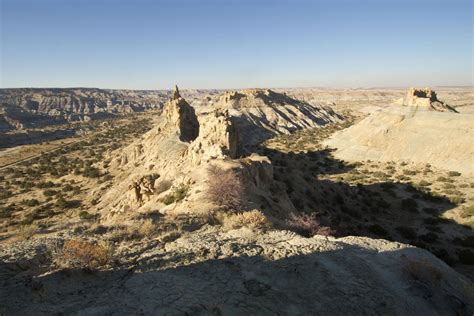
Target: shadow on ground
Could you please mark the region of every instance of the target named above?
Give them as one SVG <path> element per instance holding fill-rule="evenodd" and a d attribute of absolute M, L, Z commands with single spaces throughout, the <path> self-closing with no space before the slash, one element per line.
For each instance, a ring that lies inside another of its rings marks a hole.
<path fill-rule="evenodd" d="M 259 152 L 270 159 L 274 168 L 274 179 L 285 184 L 287 194 L 298 212 L 311 214 L 318 213 L 322 225 L 329 226 L 335 231 L 337 236 L 357 235 L 408 243 L 429 250 L 449 264 L 456 264 L 459 251 L 465 248 L 453 244 L 453 239 L 472 235 L 471 229 L 441 217 L 443 213 L 455 207 L 446 197 L 436 196 L 427 191 L 423 191 L 409 183 L 402 183 L 388 177 L 383 180 L 371 178 L 370 174 L 360 176 L 368 180 L 363 184 L 345 180 L 323 179 L 328 175 L 335 175 L 350 172 L 355 166 L 333 158 L 329 149 L 310 152 L 288 153 L 261 147 Z M 262 205 L 263 210 L 269 206 Z"/>
<path fill-rule="evenodd" d="M 122 270 L 87 272 L 80 270 L 65 270 L 42 275 L 30 271 L 27 262 L 1 263 L 0 268 L 1 281 L 0 286 L 0 312 L 4 315 L 35 314 L 91 314 L 110 315 L 114 314 L 179 315 L 276 315 L 293 315 L 326 314 L 332 315 L 365 314 L 431 315 L 435 314 L 454 315 L 471 315 L 473 311 L 472 285 L 443 263 L 427 253 L 415 248 L 410 248 L 381 252 L 339 242 L 344 247 L 340 250 L 294 255 L 278 260 L 268 260 L 263 254 L 247 257 L 236 257 L 216 260 L 206 259 L 202 262 L 167 269 L 167 260 L 147 257 L 141 260 L 154 260 L 154 266 L 146 265 L 147 270 L 139 271 L 142 262 L 138 262 L 135 270 Z M 171 260 L 175 264 L 180 258 Z"/>

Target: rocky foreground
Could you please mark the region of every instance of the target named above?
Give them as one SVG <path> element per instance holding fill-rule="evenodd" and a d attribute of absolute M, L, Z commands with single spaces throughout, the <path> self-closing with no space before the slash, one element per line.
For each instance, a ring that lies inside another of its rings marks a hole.
<path fill-rule="evenodd" d="M 116 248 L 116 267 L 93 272 L 74 269 L 50 271 L 51 258 L 47 249 L 55 248 L 56 239 L 38 240 L 23 244 L 0 248 L 1 301 L 0 312 L 4 315 L 49 314 L 76 314 L 99 315 L 124 314 L 185 315 L 243 315 L 256 314 L 273 315 L 346 314 L 395 315 L 470 315 L 474 312 L 474 288 L 468 280 L 426 251 L 403 244 L 361 237 L 348 237 L 337 239 L 319 236 L 304 238 L 288 231 L 259 231 L 243 228 L 226 232 L 215 226 L 206 226 L 197 231 L 186 234 L 173 241 L 145 240 Z"/>

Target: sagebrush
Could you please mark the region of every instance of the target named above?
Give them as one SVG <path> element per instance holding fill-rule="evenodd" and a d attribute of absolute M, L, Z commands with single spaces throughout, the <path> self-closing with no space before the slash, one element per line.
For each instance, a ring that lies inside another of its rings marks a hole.
<path fill-rule="evenodd" d="M 243 200 L 244 191 L 241 177 L 232 169 L 222 169 L 213 167 L 208 170 L 210 175 L 207 194 L 210 200 L 224 210 L 232 210 L 237 211 L 242 209 L 243 203 L 242 198 Z"/>

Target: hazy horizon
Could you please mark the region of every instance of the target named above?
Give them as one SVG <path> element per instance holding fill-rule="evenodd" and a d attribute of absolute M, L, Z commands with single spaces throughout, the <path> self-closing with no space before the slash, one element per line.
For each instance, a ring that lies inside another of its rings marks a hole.
<path fill-rule="evenodd" d="M 472 2 L 463 0 L 403 1 L 378 1 L 368 0 L 355 3 L 348 1 L 198 1 L 186 0 L 180 1 L 72 0 L 67 2 L 58 0 L 1 0 L 1 59 L 0 88 L 72 88 L 76 87 L 110 89 L 151 90 L 170 90 L 175 83 L 185 89 L 298 88 L 400 88 L 412 86 L 473 86 L 473 49 Z"/>
<path fill-rule="evenodd" d="M 372 86 L 362 87 L 340 86 L 285 86 L 276 87 L 270 86 L 246 87 L 211 88 L 187 87 L 177 84 L 180 91 L 193 90 L 235 90 L 258 89 L 326 89 L 330 90 L 332 89 L 345 90 L 343 89 L 352 90 L 366 90 L 389 89 L 394 89 L 405 90 L 409 88 L 426 88 L 429 86 Z M 147 89 L 139 88 L 133 88 L 107 87 L 107 88 L 95 86 L 64 86 L 60 87 L 56 86 L 35 86 L 27 87 L 29 86 L 15 87 L 0 87 L 0 90 L 21 89 L 90 89 L 113 90 L 147 91 L 171 91 L 174 89 L 174 85 L 167 88 L 151 88 Z M 432 85 L 428 88 L 446 88 L 450 89 L 461 88 L 474 88 L 474 85 L 454 85 L 450 86 L 442 85 Z"/>

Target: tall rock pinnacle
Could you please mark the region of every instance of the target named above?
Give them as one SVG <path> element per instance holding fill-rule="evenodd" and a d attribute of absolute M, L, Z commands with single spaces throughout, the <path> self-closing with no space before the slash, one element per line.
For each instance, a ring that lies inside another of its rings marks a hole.
<path fill-rule="evenodd" d="M 179 99 L 181 97 L 179 91 L 177 84 L 176 86 L 175 84 L 174 89 L 172 99 L 173 100 Z"/>

